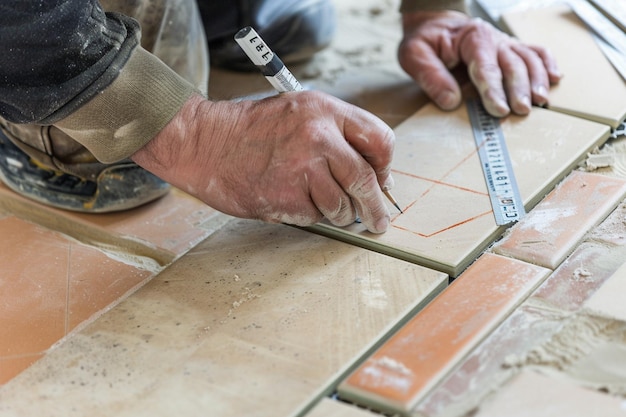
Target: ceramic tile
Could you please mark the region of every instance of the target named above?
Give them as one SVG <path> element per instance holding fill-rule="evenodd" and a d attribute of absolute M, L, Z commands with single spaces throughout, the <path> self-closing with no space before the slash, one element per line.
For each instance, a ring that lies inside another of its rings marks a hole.
<path fill-rule="evenodd" d="M 325 398 L 310 411 L 304 417 L 375 417 L 380 415 L 357 407 L 352 405 L 326 398 Z"/>
<path fill-rule="evenodd" d="M 0 244 L 0 292 L 2 299 L 0 306 L 0 357 L 38 353 L 44 351 L 66 334 L 68 274 L 68 264 L 72 243 L 59 234 L 14 217 L 0 219 L 1 240 Z"/>
<path fill-rule="evenodd" d="M 432 105 L 427 105 L 394 130 L 397 138 L 393 169 L 395 184 L 393 193 L 404 210 L 405 214 L 394 214 L 390 230 L 381 235 L 369 234 L 361 224 L 355 224 L 345 228 L 334 227 L 328 223 L 321 223 L 310 230 L 445 272 L 455 277 L 505 230 L 505 226 L 496 226 L 470 123 L 465 106 L 451 112 L 445 112 Z M 513 116 L 503 119 L 501 123 L 522 197 L 527 210 L 532 207 L 592 149 L 608 137 L 609 127 L 537 107 L 528 117 Z M 396 213 L 395 209 L 390 205 L 390 213 Z"/>
<path fill-rule="evenodd" d="M 154 275 L 152 271 L 141 269 L 130 263 L 125 263 L 95 248 L 86 246 L 62 234 L 12 216 L 1 216 L 0 221 L 0 233 L 3 237 L 0 242 L 0 292 L 2 299 L 0 306 L 0 380 L 6 381 L 18 371 L 31 363 L 40 353 L 44 352 L 78 326 Z"/>
<path fill-rule="evenodd" d="M 516 358 L 523 357 L 533 348 L 547 341 L 562 328 L 566 313 L 544 308 L 528 299 L 508 317 L 456 367 L 454 371 L 429 393 L 424 398 L 412 412 L 420 417 L 461 416 L 471 415 L 471 411 L 476 409 L 492 392 L 494 388 L 502 385 L 520 370 L 516 365 Z"/>
<path fill-rule="evenodd" d="M 493 246 L 493 252 L 512 257 L 549 268 L 554 269 L 570 254 L 588 231 L 603 220 L 621 201 L 626 193 L 626 181 L 601 175 L 575 171 L 556 187 L 545 199 L 517 224 L 513 227 L 507 235 Z"/>
<path fill-rule="evenodd" d="M 35 354 L 31 355 L 27 355 L 15 357 L 0 357 L 0 386 L 10 380 L 30 366 L 35 362 L 41 358 L 44 354 Z"/>
<path fill-rule="evenodd" d="M 585 304 L 585 309 L 593 314 L 615 319 L 626 322 L 626 307 L 623 298 L 626 288 L 626 263 L 624 263 Z M 626 259 L 622 258 L 623 262 Z"/>
<path fill-rule="evenodd" d="M 475 415 L 477 417 L 524 417 L 528 416 L 539 417 L 560 416 L 581 417 L 598 416 L 609 417 L 626 416 L 626 410 L 623 399 L 596 391 L 583 388 L 571 382 L 545 376 L 535 372 L 523 372 L 517 376 L 496 393 L 493 399 L 481 407 Z"/>
<path fill-rule="evenodd" d="M 356 359 L 370 351 L 379 340 L 392 332 L 446 286 L 448 278 L 445 274 L 290 227 L 235 219 L 201 243 L 132 295 L 85 328 L 75 333 L 27 370 L 0 388 L 0 415 L 42 415 L 51 407 L 64 416 L 103 416 L 115 411 L 116 416 L 155 415 L 200 415 L 208 413 L 223 416 L 295 415 L 315 401 L 330 393 L 337 379 L 346 374 Z"/>
<path fill-rule="evenodd" d="M 549 274 L 549 270 L 519 261 L 491 254 L 484 254 L 439 296 L 396 333 L 339 385 L 338 390 L 340 397 L 356 403 L 396 412 L 407 413 L 468 354 Z"/>
<path fill-rule="evenodd" d="M 549 108 L 608 124 L 615 128 L 626 118 L 626 84 L 602 53 L 584 24 L 566 4 L 552 7 L 503 14 L 503 21 L 515 36 L 529 43 L 545 46 L 553 53 L 564 76 L 559 83 L 550 90 Z M 580 60 L 584 56 L 584 62 Z"/>
<path fill-rule="evenodd" d="M 86 243 L 115 248 L 141 256 L 153 258 L 161 267 L 169 264 L 207 236 L 224 222 L 228 217 L 214 210 L 203 203 L 176 189 L 172 190 L 162 198 L 138 208 L 121 212 L 100 214 L 71 212 L 45 206 L 20 196 L 0 183 L 0 206 L 22 217 L 44 226 L 64 233 Z"/>

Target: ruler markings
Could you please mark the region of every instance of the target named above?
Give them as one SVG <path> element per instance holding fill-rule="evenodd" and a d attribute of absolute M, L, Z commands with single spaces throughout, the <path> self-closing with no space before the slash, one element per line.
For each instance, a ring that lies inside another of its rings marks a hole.
<path fill-rule="evenodd" d="M 489 114 L 478 99 L 467 100 L 467 106 L 480 161 L 488 190 L 496 224 L 505 225 L 520 220 L 525 214 L 525 210 L 513 171 L 512 165 L 504 137 L 498 119 Z"/>

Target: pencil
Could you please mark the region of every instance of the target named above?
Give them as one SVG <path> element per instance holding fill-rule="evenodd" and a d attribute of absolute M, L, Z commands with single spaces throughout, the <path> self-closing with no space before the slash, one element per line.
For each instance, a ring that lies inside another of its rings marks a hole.
<path fill-rule="evenodd" d="M 248 26 L 238 31 L 234 37 L 235 40 L 255 66 L 257 67 L 278 93 L 286 92 L 302 91 L 303 87 L 282 61 L 266 44 L 252 27 Z M 402 214 L 403 212 L 395 199 L 388 190 L 383 190 L 383 193 Z"/>

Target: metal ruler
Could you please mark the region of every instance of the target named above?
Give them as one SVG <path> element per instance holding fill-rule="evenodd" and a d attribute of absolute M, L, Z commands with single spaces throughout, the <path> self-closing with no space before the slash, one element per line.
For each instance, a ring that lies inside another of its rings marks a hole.
<path fill-rule="evenodd" d="M 500 125 L 499 120 L 488 113 L 478 99 L 467 100 L 467 106 L 475 140 L 495 219 L 497 225 L 505 225 L 520 220 L 525 214 L 525 210 L 513 171 L 512 165 Z"/>

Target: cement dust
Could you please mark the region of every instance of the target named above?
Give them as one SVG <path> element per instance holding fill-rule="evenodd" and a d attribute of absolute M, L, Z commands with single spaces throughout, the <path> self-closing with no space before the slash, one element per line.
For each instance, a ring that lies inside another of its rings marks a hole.
<path fill-rule="evenodd" d="M 547 375 L 573 381 L 581 386 L 616 395 L 626 396 L 626 322 L 582 314 L 578 314 L 571 317 L 566 325 L 547 342 L 530 350 L 526 355 L 519 357 L 508 357 L 504 367 L 515 368 L 531 368 Z"/>

